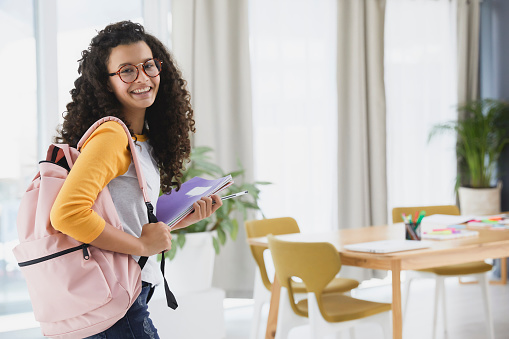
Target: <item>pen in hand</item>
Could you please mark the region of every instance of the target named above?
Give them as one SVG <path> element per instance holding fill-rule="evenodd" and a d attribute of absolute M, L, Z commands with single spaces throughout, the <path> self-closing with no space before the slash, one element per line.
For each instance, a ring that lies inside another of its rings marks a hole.
<path fill-rule="evenodd" d="M 236 193 L 221 197 L 221 200 L 225 200 L 236 197 L 244 195 L 248 193 L 247 189 L 246 191 L 244 191 Z M 215 204 L 215 201 L 213 201 L 212 204 Z"/>

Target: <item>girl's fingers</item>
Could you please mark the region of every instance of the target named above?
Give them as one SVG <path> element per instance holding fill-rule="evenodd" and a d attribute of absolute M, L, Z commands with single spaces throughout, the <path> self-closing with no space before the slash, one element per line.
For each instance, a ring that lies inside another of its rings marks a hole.
<path fill-rule="evenodd" d="M 222 201 L 219 196 L 215 195 L 210 196 L 212 197 L 203 197 L 199 200 L 193 204 L 195 216 L 200 220 L 208 217 L 212 215 L 218 208 L 222 206 Z"/>
<path fill-rule="evenodd" d="M 213 203 L 213 199 L 210 197 L 205 198 L 206 206 L 207 217 L 211 215 L 212 213 Z"/>
<path fill-rule="evenodd" d="M 195 211 L 201 220 L 203 217 L 205 205 L 205 202 L 202 200 L 198 200 L 195 204 Z"/>
<path fill-rule="evenodd" d="M 221 199 L 218 195 L 212 195 L 211 197 L 214 203 L 212 206 L 212 213 L 213 213 L 223 205 L 223 203 Z"/>

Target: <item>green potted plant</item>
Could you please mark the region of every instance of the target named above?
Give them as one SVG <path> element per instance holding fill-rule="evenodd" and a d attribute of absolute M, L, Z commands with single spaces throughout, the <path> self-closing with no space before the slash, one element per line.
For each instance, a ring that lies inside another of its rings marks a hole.
<path fill-rule="evenodd" d="M 182 183 L 196 176 L 212 179 L 223 177 L 230 174 L 235 182 L 220 193 L 226 195 L 247 190 L 248 194 L 235 198 L 222 201 L 224 205 L 210 217 L 188 227 L 173 231 L 172 247 L 167 256 L 169 260 L 168 267 L 168 282 L 177 291 L 195 292 L 211 289 L 215 254 L 219 254 L 221 246 L 225 245 L 228 236 L 235 241 L 239 230 L 239 222 L 237 218 L 244 220 L 248 217 L 248 210 L 262 213 L 258 203 L 260 190 L 258 186 L 271 184 L 267 182 L 258 182 L 250 183 L 243 181 L 244 169 L 239 162 L 237 171 L 226 173 L 218 166 L 211 161 L 209 154 L 213 150 L 208 147 L 196 147 L 191 150 L 190 162 L 183 172 Z"/>
<path fill-rule="evenodd" d="M 238 163 L 238 169 L 230 173 L 226 173 L 218 166 L 210 161 L 209 153 L 213 150 L 208 147 L 196 147 L 192 149 L 190 157 L 190 163 L 183 172 L 182 183 L 196 176 L 207 178 L 218 178 L 230 174 L 236 182 L 221 192 L 221 195 L 227 195 L 246 190 L 250 192 L 247 195 L 232 199 L 224 200 L 221 208 L 216 211 L 212 216 L 186 228 L 180 229 L 173 232 L 174 236 L 172 243 L 172 248 L 168 253 L 170 260 L 174 258 L 177 252 L 185 246 L 187 234 L 201 232 L 213 232 L 217 235 L 212 236 L 212 243 L 217 255 L 220 251 L 220 247 L 226 243 L 228 234 L 233 241 L 237 238 L 238 231 L 239 227 L 237 218 L 239 214 L 246 220 L 248 210 L 257 211 L 263 214 L 258 204 L 260 190 L 257 186 L 271 184 L 267 182 L 260 182 L 248 183 L 243 180 L 244 171 L 242 164 Z"/>
<path fill-rule="evenodd" d="M 459 168 L 455 187 L 458 192 L 462 214 L 480 215 L 485 214 L 494 214 L 500 212 L 500 204 L 501 186 L 499 182 L 500 175 L 497 171 L 498 160 L 502 151 L 509 141 L 507 133 L 509 124 L 509 103 L 492 99 L 481 99 L 466 103 L 458 108 L 462 116 L 457 120 L 434 125 L 429 135 L 429 140 L 438 134 L 446 132 L 453 132 L 457 134 L 456 152 L 458 159 Z"/>

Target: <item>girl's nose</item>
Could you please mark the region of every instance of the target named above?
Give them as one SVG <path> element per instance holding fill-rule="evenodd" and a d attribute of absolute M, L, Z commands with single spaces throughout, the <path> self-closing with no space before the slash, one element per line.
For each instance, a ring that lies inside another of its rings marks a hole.
<path fill-rule="evenodd" d="M 146 82 L 148 81 L 150 77 L 145 73 L 143 69 L 139 69 L 138 79 L 137 77 L 136 81 L 137 83 L 141 83 Z"/>

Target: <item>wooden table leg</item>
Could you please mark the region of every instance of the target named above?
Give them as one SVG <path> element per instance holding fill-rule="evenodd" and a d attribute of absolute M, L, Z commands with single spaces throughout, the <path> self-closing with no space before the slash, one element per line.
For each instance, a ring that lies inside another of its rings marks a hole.
<path fill-rule="evenodd" d="M 402 319 L 401 296 L 401 282 L 400 278 L 401 266 L 400 260 L 391 262 L 392 278 L 392 307 L 393 329 L 393 339 L 402 339 Z"/>
<path fill-rule="evenodd" d="M 274 339 L 276 333 L 279 303 L 281 286 L 275 275 L 274 277 L 271 292 L 271 296 L 270 305 L 267 324 L 265 339 Z"/>

